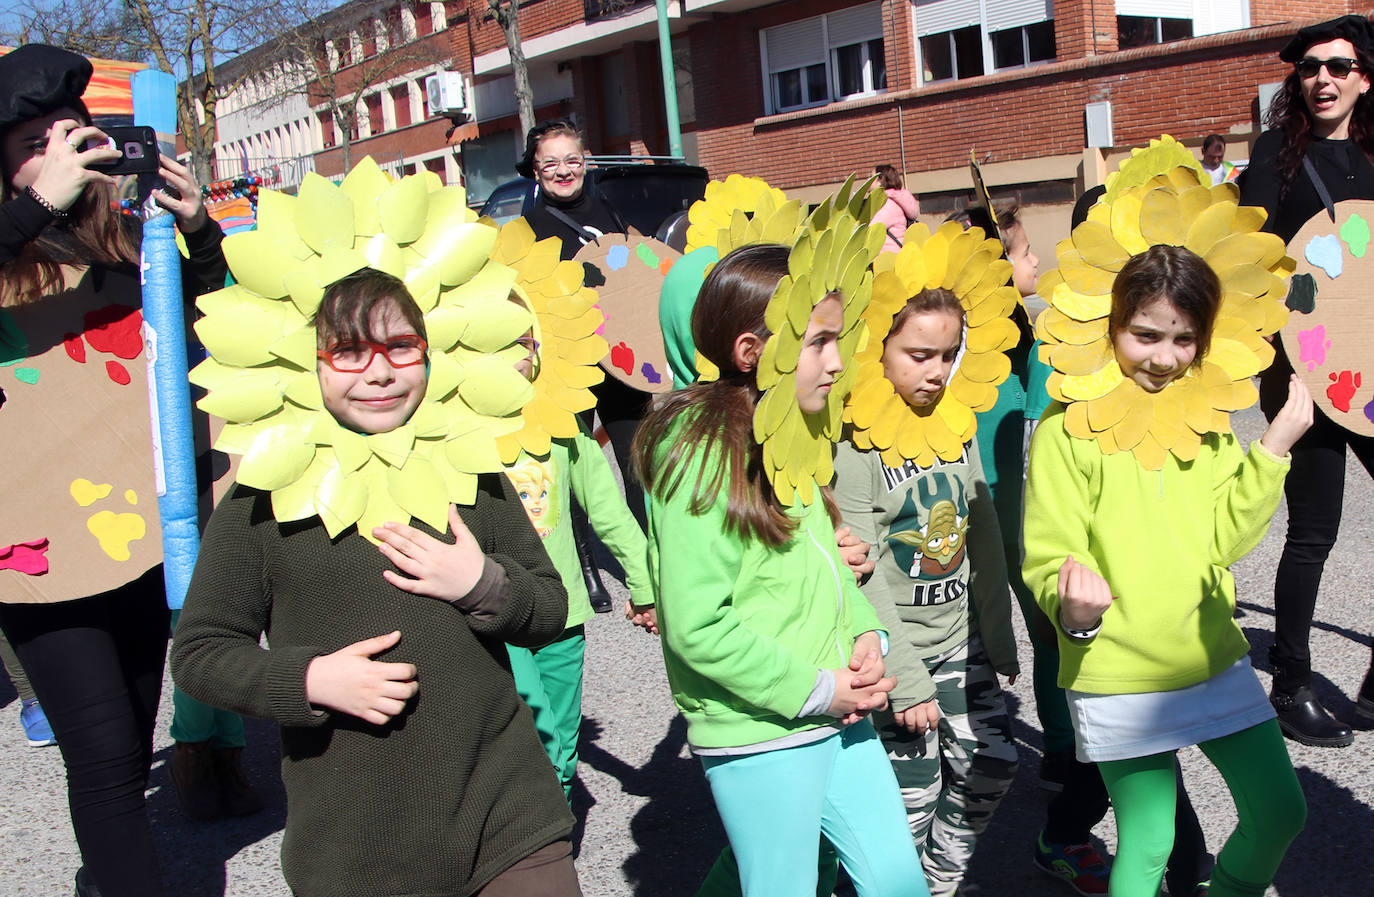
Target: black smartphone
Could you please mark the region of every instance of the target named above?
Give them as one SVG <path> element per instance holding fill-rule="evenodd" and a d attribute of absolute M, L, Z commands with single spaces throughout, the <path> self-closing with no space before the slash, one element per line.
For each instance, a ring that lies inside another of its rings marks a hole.
<path fill-rule="evenodd" d="M 102 129 L 111 140 L 114 148 L 120 151 L 120 158 L 108 162 L 92 163 L 89 168 L 111 175 L 124 175 L 154 173 L 159 169 L 159 149 L 155 131 L 149 126 L 115 126 Z"/>

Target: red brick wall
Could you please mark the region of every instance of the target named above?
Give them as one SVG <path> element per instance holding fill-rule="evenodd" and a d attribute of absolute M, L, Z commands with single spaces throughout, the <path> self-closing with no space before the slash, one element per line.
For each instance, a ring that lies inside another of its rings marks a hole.
<path fill-rule="evenodd" d="M 1115 143 L 1128 146 L 1168 132 L 1182 139 L 1258 122 L 1257 85 L 1283 79 L 1287 68 L 1276 56 L 1294 29 L 1280 26 L 1214 35 L 913 90 L 891 90 L 884 96 L 763 118 L 762 86 L 755 17 L 742 15 L 750 24 L 694 28 L 692 49 L 697 88 L 698 132 L 700 159 L 715 178 L 740 170 L 786 188 L 838 182 L 853 171 L 869 171 L 875 162 L 900 162 L 903 137 L 907 172 L 964 166 L 971 148 L 997 162 L 1080 152 L 1085 144 L 1084 104 L 1107 99 L 1113 103 Z M 807 10 L 831 5 L 806 1 Z"/>
<path fill-rule="evenodd" d="M 1349 0 L 1250 0 L 1252 25 L 1257 26 L 1310 19 L 1318 20 L 1335 18 L 1343 14 L 1356 11 L 1357 5 Z"/>
<path fill-rule="evenodd" d="M 582 0 L 523 0 L 519 6 L 517 19 L 522 40 L 527 40 L 583 21 L 584 9 Z M 466 0 L 469 16 L 468 37 L 474 56 L 505 48 L 505 38 L 501 29 L 489 15 L 489 6 L 487 0 Z"/>
<path fill-rule="evenodd" d="M 1058 59 L 1074 59 L 1117 51 L 1117 32 L 1114 0 L 1060 0 L 1054 4 L 1056 51 Z"/>

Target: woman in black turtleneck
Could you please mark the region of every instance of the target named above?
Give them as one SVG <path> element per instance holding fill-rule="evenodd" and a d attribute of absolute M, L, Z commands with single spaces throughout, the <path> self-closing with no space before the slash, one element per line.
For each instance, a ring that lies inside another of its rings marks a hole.
<path fill-rule="evenodd" d="M 614 207 L 586 187 L 586 152 L 584 139 L 574 123 L 564 118 L 539 124 L 528 133 L 524 156 L 515 168 L 523 176 L 538 180 L 538 191 L 534 205 L 524 216 L 539 240 L 557 236 L 562 242 L 561 259 L 572 259 L 582 246 L 608 233 L 627 233 L 627 225 Z M 647 523 L 642 488 L 629 463 L 631 445 L 639 422 L 645 412 L 650 396 L 609 377 L 592 389 L 597 399 L 596 410 L 609 439 L 625 485 L 627 504 L 643 528 Z M 600 613 L 610 611 L 611 600 L 599 578 L 588 544 L 588 526 L 579 508 L 572 515 L 575 538 L 592 605 Z M 590 429 L 591 411 L 583 413 L 583 418 Z"/>
<path fill-rule="evenodd" d="M 586 152 L 582 135 L 569 120 L 561 119 L 539 124 L 528 133 L 524 158 L 515 167 L 522 176 L 537 179 L 539 191 L 533 207 L 524 216 L 538 239 L 557 237 L 563 241 L 561 259 L 571 259 L 583 245 L 607 233 L 625 233 L 627 228 L 619 213 L 600 197 L 585 189 Z"/>
<path fill-rule="evenodd" d="M 1374 26 L 1363 17 L 1350 15 L 1301 29 L 1279 55 L 1294 66 L 1274 99 L 1265 122 L 1272 127 L 1258 138 L 1249 166 L 1239 179 L 1242 204 L 1265 207 L 1269 215 L 1265 228 L 1289 243 L 1306 222 L 1329 204 L 1351 199 L 1374 200 L 1374 97 L 1368 96 L 1374 76 Z M 1337 537 L 1341 513 L 1347 448 L 1374 474 L 1374 438 L 1353 434 L 1318 411 L 1313 426 L 1292 449 L 1292 466 L 1284 487 L 1290 511 L 1287 537 L 1275 579 L 1275 643 L 1270 653 L 1274 668 L 1272 699 L 1282 729 L 1290 738 L 1309 745 L 1341 747 L 1353 743 L 1352 729 L 1326 712 L 1312 690 L 1309 633 L 1325 560 Z M 1280 407 L 1292 366 L 1281 352 L 1261 379 L 1261 406 L 1270 419 Z M 1374 664 L 1358 695 L 1357 712 L 1374 718 Z"/>

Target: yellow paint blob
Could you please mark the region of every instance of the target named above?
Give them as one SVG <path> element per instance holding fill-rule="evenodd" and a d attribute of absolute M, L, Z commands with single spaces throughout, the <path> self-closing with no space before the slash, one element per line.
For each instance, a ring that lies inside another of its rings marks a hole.
<path fill-rule="evenodd" d="M 145 537 L 146 531 L 146 524 L 140 515 L 132 513 L 117 514 L 107 510 L 98 512 L 88 519 L 87 527 L 98 540 L 101 548 L 108 556 L 117 561 L 126 561 L 130 559 L 129 543 Z"/>
<path fill-rule="evenodd" d="M 78 478 L 71 483 L 70 492 L 75 501 L 82 507 L 86 507 L 109 495 L 112 489 L 111 484 L 95 484 L 86 478 Z"/>
<path fill-rule="evenodd" d="M 127 503 L 131 505 L 137 505 L 138 501 L 138 497 L 136 491 L 131 489 L 125 491 L 124 496 Z"/>

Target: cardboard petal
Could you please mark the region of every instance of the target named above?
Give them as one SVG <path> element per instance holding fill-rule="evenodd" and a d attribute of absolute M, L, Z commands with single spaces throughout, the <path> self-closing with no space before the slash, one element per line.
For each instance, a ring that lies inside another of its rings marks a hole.
<path fill-rule="evenodd" d="M 295 213 L 296 228 L 302 240 L 314 251 L 321 254 L 330 249 L 350 249 L 354 246 L 355 230 L 353 203 L 343 191 L 322 177 L 311 172 L 306 174 L 299 190 Z"/>
<path fill-rule="evenodd" d="M 405 245 L 419 238 L 426 228 L 429 202 L 429 193 L 422 177 L 408 176 L 383 190 L 375 201 L 380 229 L 395 243 Z"/>
<path fill-rule="evenodd" d="M 411 516 L 442 532 L 447 529 L 448 506 L 445 484 L 433 464 L 421 457 L 411 456 L 403 467 L 388 470 L 387 477 L 390 496 Z"/>
<path fill-rule="evenodd" d="M 369 489 L 366 480 L 357 474 L 346 474 L 338 468 L 333 468 L 323 476 L 315 491 L 314 499 L 315 509 L 331 538 L 335 537 L 358 521 L 367 506 Z"/>
<path fill-rule="evenodd" d="M 267 428 L 257 434 L 244 452 L 237 473 L 238 482 L 254 488 L 270 491 L 283 487 L 301 476 L 313 460 L 316 452 L 315 446 L 304 439 L 302 427 L 290 425 L 279 425 Z"/>

